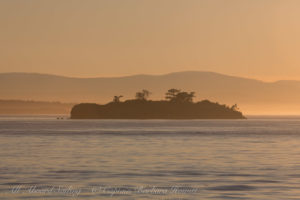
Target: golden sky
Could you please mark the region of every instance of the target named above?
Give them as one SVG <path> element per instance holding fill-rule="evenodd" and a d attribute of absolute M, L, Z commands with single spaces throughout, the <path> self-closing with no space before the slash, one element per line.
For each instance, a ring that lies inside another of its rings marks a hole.
<path fill-rule="evenodd" d="M 114 76 L 137 74 L 161 74 L 177 71 L 192 70 L 211 71 L 240 76 L 257 78 L 268 81 L 280 79 L 300 79 L 300 0 L 294 0 L 42 0 L 0 0 L 0 72 L 34 72 L 83 77 Z"/>

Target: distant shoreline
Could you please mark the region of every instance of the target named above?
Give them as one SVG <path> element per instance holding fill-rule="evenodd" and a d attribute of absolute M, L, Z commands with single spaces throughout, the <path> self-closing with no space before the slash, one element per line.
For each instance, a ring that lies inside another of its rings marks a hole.
<path fill-rule="evenodd" d="M 76 104 L 72 103 L 51 102 L 41 101 L 35 101 L 29 100 L 31 101 L 21 100 L 0 100 L 0 115 L 69 115 L 71 108 Z"/>

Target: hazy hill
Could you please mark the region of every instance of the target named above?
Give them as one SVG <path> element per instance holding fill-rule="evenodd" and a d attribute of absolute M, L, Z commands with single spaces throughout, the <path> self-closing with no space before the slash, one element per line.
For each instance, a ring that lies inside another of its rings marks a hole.
<path fill-rule="evenodd" d="M 143 89 L 147 89 L 152 92 L 151 99 L 162 99 L 166 91 L 171 88 L 176 88 L 196 92 L 196 100 L 207 99 L 231 105 L 237 102 L 243 113 L 248 114 L 258 113 L 267 114 L 291 114 L 300 113 L 300 81 L 280 81 L 269 83 L 256 80 L 230 76 L 209 72 L 179 72 L 162 75 L 139 75 L 122 77 L 106 78 L 73 78 L 60 76 L 40 74 L 22 73 L 4 73 L 0 74 L 0 99 L 18 99 L 27 100 L 50 101 L 72 102 L 76 103 L 87 102 L 106 103 L 112 100 L 114 95 L 123 95 L 125 99 L 133 98 L 136 91 Z"/>

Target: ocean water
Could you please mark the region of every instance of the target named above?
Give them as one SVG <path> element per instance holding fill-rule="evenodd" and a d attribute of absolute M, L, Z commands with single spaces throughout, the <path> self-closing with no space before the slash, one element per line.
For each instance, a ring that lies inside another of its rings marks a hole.
<path fill-rule="evenodd" d="M 9 117 L 1 116 L 0 121 L 0 199 L 52 199 L 109 199 L 116 200 L 147 199 L 171 200 L 196 199 L 300 199 L 300 118 L 294 117 L 262 118 L 258 117 L 246 120 L 72 120 L 68 119 L 58 120 L 54 116 L 24 117 Z"/>

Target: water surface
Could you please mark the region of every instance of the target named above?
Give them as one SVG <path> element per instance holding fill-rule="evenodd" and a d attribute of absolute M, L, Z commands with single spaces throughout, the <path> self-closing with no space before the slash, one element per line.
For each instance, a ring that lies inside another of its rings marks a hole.
<path fill-rule="evenodd" d="M 257 118 L 245 120 L 67 120 L 57 120 L 54 116 L 24 117 L 9 117 L 1 116 L 0 121 L 0 198 L 9 199 L 113 199 L 121 200 L 138 199 L 272 199 L 300 199 L 300 118 L 295 117 L 283 118 Z"/>

